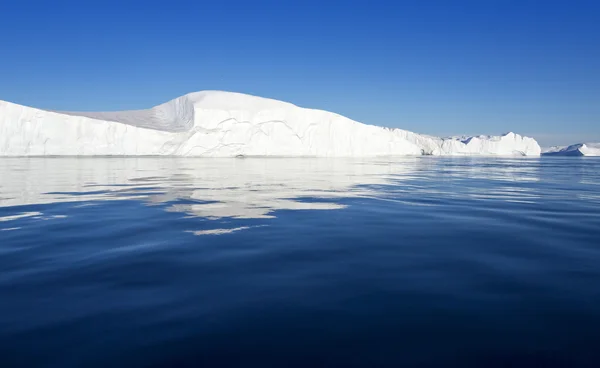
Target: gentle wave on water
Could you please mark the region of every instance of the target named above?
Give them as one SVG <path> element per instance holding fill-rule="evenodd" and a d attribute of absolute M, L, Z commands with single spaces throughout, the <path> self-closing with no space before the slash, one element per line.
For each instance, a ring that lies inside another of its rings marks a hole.
<path fill-rule="evenodd" d="M 0 367 L 157 366 L 493 366 L 593 366 L 599 364 L 600 310 L 600 160 L 589 158 L 534 158 L 410 157 L 369 159 L 315 159 L 267 158 L 227 159 L 156 158 L 17 158 L 0 160 Z"/>

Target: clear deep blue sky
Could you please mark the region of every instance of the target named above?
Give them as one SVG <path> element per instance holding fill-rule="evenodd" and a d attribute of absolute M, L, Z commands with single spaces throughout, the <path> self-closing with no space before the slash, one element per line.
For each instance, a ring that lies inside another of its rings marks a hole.
<path fill-rule="evenodd" d="M 0 3 L 0 99 L 43 108 L 63 110 L 109 110 L 146 108 L 189 92 L 208 89 L 236 91 L 289 101 L 300 106 L 327 109 L 366 123 L 396 127 L 434 135 L 518 132 L 534 135 L 543 145 L 600 140 L 600 1 L 502 1 L 488 0 L 466 1 L 343 1 L 323 0 L 285 1 L 220 0 L 204 1 L 47 1 L 7 0 Z"/>

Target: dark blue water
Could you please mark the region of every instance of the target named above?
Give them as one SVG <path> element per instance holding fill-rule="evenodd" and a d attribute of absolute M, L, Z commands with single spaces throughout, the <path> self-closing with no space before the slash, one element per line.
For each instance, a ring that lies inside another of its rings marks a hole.
<path fill-rule="evenodd" d="M 237 366 L 243 367 L 386 366 L 523 366 L 564 367 L 600 365 L 600 160 L 588 158 L 494 159 L 424 157 L 388 160 L 264 159 L 55 158 L 7 159 L 0 160 L 0 367 L 109 367 Z"/>

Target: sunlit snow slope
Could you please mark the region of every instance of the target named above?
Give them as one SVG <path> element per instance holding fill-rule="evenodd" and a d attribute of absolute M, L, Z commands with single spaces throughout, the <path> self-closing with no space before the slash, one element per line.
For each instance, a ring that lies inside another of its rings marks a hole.
<path fill-rule="evenodd" d="M 543 155 L 552 156 L 600 156 L 600 143 L 581 143 L 568 146 L 556 146 L 546 150 L 543 153 Z"/>
<path fill-rule="evenodd" d="M 114 112 L 53 112 L 0 101 L 0 156 L 64 155 L 161 155 L 226 157 L 245 156 L 313 156 L 336 157 L 396 155 L 540 155 L 540 147 L 534 139 L 511 133 L 500 136 L 482 136 L 459 139 L 444 139 L 421 135 L 399 129 L 392 129 L 363 124 L 331 112 L 303 108 L 280 101 L 236 93 L 216 91 L 204 91 L 186 95 L 150 109 Z"/>

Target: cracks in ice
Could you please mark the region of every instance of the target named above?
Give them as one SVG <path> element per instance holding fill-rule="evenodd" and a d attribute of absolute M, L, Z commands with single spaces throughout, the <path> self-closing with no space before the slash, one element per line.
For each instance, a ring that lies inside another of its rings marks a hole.
<path fill-rule="evenodd" d="M 217 139 L 219 143 L 212 147 L 208 147 L 200 145 L 195 145 L 189 148 L 183 155 L 189 155 L 195 150 L 199 148 L 205 150 L 199 155 L 206 155 L 226 147 L 246 146 L 258 134 L 263 134 L 268 137 L 272 135 L 263 129 L 263 126 L 269 124 L 280 124 L 284 126 L 304 145 L 305 139 L 311 128 L 317 125 L 316 123 L 309 123 L 302 135 L 298 134 L 286 121 L 276 119 L 263 121 L 255 123 L 248 121 L 239 120 L 234 117 L 229 117 L 216 124 L 215 128 L 206 128 L 199 126 L 194 126 L 187 132 L 183 133 L 179 133 L 176 137 L 169 141 L 164 143 L 160 150 L 162 154 L 173 154 L 181 150 L 185 144 L 191 140 L 197 133 L 212 134 L 221 134 Z M 233 128 L 223 128 L 221 127 L 228 122 L 233 122 L 234 125 L 243 124 L 247 124 L 251 125 L 251 133 L 246 142 L 234 142 L 226 143 L 224 142 L 228 134 L 232 132 Z"/>

